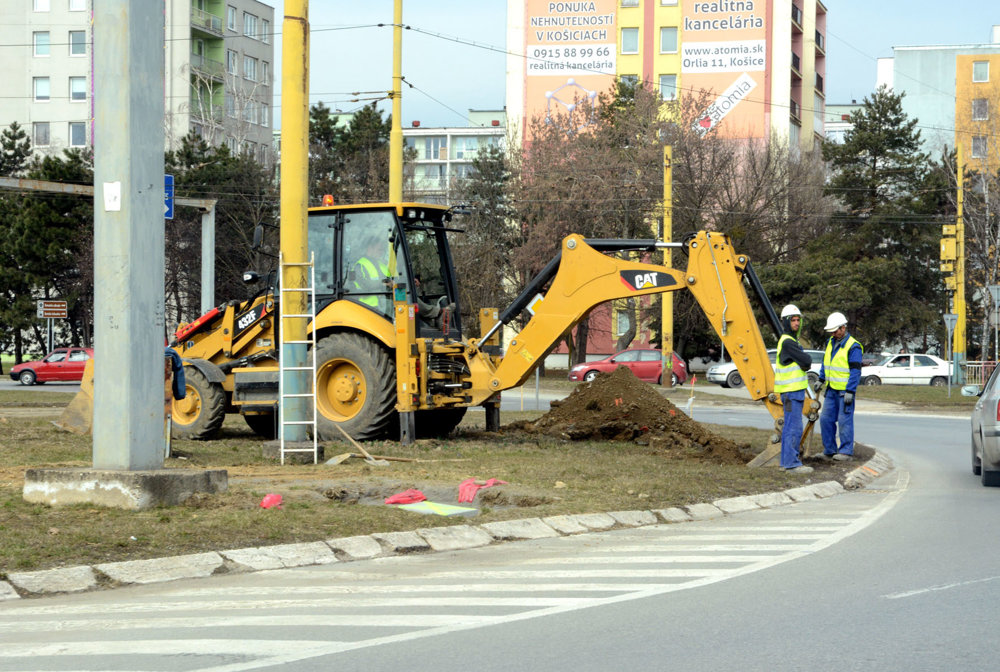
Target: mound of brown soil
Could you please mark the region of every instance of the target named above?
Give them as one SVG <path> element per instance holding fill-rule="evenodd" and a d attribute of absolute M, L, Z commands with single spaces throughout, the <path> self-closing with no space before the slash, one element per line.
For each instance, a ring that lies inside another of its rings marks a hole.
<path fill-rule="evenodd" d="M 662 396 L 651 386 L 639 380 L 627 368 L 619 368 L 612 373 L 600 374 L 590 383 L 582 383 L 564 400 L 553 403 L 550 411 L 536 421 L 523 424 L 523 430 L 574 441 L 589 440 L 608 440 L 633 442 L 649 446 L 658 452 L 679 457 L 695 457 L 718 463 L 746 463 L 753 455 L 748 446 L 742 446 L 711 433 Z"/>

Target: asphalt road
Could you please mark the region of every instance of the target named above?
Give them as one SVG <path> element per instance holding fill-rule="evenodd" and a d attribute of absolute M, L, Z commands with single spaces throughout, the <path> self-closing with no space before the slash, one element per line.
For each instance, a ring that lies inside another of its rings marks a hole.
<path fill-rule="evenodd" d="M 110 669 L 149 670 L 477 670 L 742 670 L 986 670 L 996 665 L 991 643 L 1000 584 L 997 540 L 1000 536 L 1000 489 L 984 489 L 970 471 L 968 419 L 858 414 L 858 437 L 893 456 L 898 468 L 862 491 L 714 520 L 494 546 L 467 551 L 284 570 L 18 602 L 0 607 L 0 671 Z M 715 409 L 737 423 L 744 409 Z"/>

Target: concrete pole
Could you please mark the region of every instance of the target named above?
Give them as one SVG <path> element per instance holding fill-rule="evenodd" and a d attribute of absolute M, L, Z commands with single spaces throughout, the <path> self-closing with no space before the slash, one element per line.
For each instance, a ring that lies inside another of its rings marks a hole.
<path fill-rule="evenodd" d="M 673 317 L 673 292 L 666 292 L 661 294 L 661 316 L 662 330 L 661 359 L 662 363 L 661 374 L 661 386 L 668 388 L 672 387 Z M 672 242 L 672 146 L 665 146 L 663 152 L 664 185 L 663 190 L 663 242 Z M 672 252 L 670 248 L 664 248 L 664 266 L 672 267 Z"/>
<path fill-rule="evenodd" d="M 215 217 L 215 205 L 202 213 L 201 272 L 201 310 L 203 314 L 215 306 L 215 269 L 214 265 L 215 255 L 214 249 L 215 245 L 215 232 L 216 228 Z"/>
<path fill-rule="evenodd" d="M 392 114 L 390 134 L 390 163 L 389 186 L 389 202 L 398 203 L 402 201 L 403 165 L 403 139 L 401 127 L 401 85 L 402 77 L 401 73 L 402 27 L 402 0 L 394 0 L 393 55 L 393 71 Z"/>
<path fill-rule="evenodd" d="M 164 218 L 164 12 L 162 4 L 124 0 L 94 0 L 94 66 L 95 232 L 94 236 L 95 334 L 95 390 L 93 434 L 93 468 L 122 471 L 161 469 L 164 457 Z"/>
<path fill-rule="evenodd" d="M 285 290 L 306 287 L 306 268 L 302 264 L 308 261 L 308 130 L 309 126 L 308 75 L 309 50 L 308 41 L 308 0 L 286 0 L 283 24 L 282 71 L 282 137 L 280 205 L 280 245 L 283 259 L 282 286 Z M 308 393 L 312 386 L 308 371 L 304 370 L 307 362 L 307 317 L 284 317 L 279 327 L 283 331 L 281 356 L 285 367 L 293 370 L 284 372 L 283 388 L 288 395 Z M 280 399 L 284 422 L 303 422 L 313 418 L 302 396 Z M 283 291 L 281 295 L 281 314 L 302 315 L 306 313 L 306 294 L 300 291 Z M 285 441 L 305 441 L 307 437 L 306 426 L 292 424 L 281 427 Z"/>

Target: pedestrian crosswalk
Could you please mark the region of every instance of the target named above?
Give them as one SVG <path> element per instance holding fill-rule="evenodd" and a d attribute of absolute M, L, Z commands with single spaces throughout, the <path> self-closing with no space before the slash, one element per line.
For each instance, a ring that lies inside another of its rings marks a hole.
<path fill-rule="evenodd" d="M 869 525 L 895 502 L 893 494 L 869 495 L 850 493 L 838 497 L 702 521 L 499 545 L 452 553 L 384 558 L 376 560 L 246 574 L 8 603 L 0 607 L 0 671 L 129 669 L 134 671 L 175 669 L 227 672 L 261 669 L 295 669 L 297 662 L 350 650 L 549 615 L 684 590 L 769 568 L 823 549 Z"/>

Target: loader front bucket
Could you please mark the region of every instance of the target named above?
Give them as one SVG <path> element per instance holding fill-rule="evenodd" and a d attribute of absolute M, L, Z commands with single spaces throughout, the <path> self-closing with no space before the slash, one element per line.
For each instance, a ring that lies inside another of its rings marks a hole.
<path fill-rule="evenodd" d="M 66 407 L 58 420 L 53 422 L 57 427 L 76 434 L 87 434 L 91 432 L 93 419 L 94 383 L 94 359 L 89 359 L 86 363 L 80 390 Z"/>

